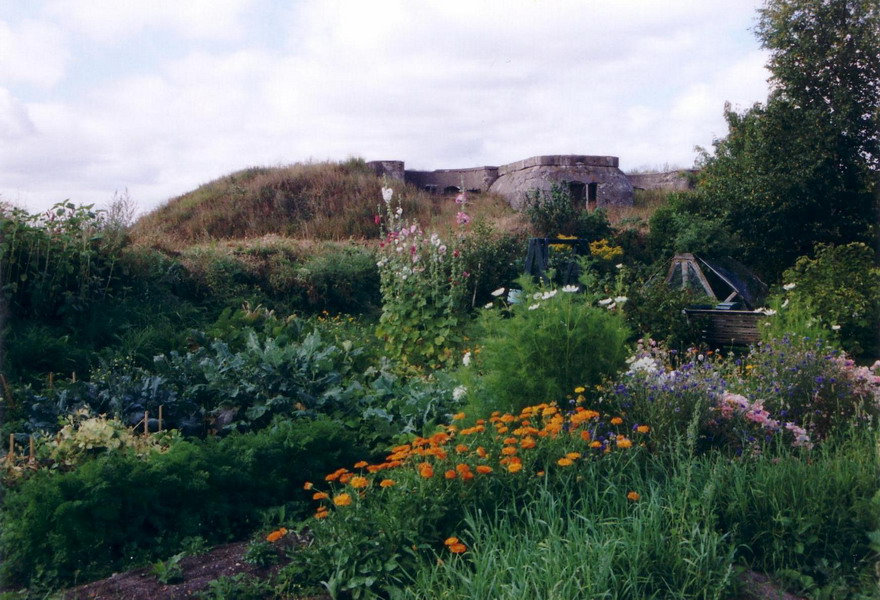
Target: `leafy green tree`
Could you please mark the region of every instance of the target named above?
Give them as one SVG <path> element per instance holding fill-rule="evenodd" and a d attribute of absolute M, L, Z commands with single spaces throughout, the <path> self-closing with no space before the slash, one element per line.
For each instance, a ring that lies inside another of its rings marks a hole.
<path fill-rule="evenodd" d="M 705 155 L 700 187 L 707 201 L 715 205 L 729 231 L 741 241 L 740 258 L 767 278 L 774 279 L 799 256 L 808 254 L 816 243 L 870 242 L 877 232 L 875 193 L 880 167 L 880 4 L 873 0 L 769 0 L 761 10 L 756 32 L 764 47 L 769 50 L 772 89 L 766 104 L 757 104 L 740 115 L 726 107 L 729 136 L 715 142 L 714 156 Z"/>

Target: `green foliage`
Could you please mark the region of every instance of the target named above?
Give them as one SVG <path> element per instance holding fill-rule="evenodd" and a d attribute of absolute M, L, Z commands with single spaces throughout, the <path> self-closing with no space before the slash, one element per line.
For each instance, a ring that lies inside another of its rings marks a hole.
<path fill-rule="evenodd" d="M 55 584 L 69 583 L 77 577 L 98 577 L 129 564 L 176 552 L 188 537 L 200 536 L 210 543 L 221 543 L 246 534 L 258 524 L 259 510 L 298 498 L 305 481 L 317 478 L 337 464 L 347 463 L 364 454 L 341 424 L 325 420 L 278 423 L 258 434 L 238 435 L 201 442 L 179 442 L 164 453 L 151 454 L 147 460 L 121 453 L 109 454 L 83 464 L 75 472 L 63 473 L 40 472 L 7 491 L 3 509 L 0 542 L 5 559 L 3 576 L 8 580 L 25 584 L 34 580 Z"/>
<path fill-rule="evenodd" d="M 210 582 L 207 590 L 196 595 L 202 600 L 262 600 L 273 591 L 269 582 L 243 573 L 231 576 L 224 576 Z"/>
<path fill-rule="evenodd" d="M 417 370 L 427 368 L 433 369 L 454 364 L 454 349 L 460 341 L 460 332 L 466 291 L 466 276 L 463 272 L 460 249 L 448 247 L 437 234 L 426 235 L 418 224 L 403 218 L 403 210 L 399 202 L 392 204 L 392 189 L 382 188 L 385 195 L 384 227 L 387 232 L 379 265 L 381 281 L 382 309 L 377 334 L 385 343 L 386 352 L 391 358 Z M 460 212 L 462 225 L 470 219 L 464 212 Z"/>
<path fill-rule="evenodd" d="M 655 211 L 649 220 L 650 232 L 647 242 L 653 257 L 657 259 L 667 259 L 676 253 L 685 252 L 709 255 L 727 255 L 735 253 L 739 240 L 731 234 L 721 215 L 712 205 L 707 196 L 698 191 L 674 192 L 668 196 L 668 203 Z"/>
<path fill-rule="evenodd" d="M 182 552 L 172 556 L 166 560 L 155 561 L 151 566 L 151 574 L 155 576 L 160 583 L 165 584 L 173 584 L 182 581 L 184 577 L 183 570 L 180 564 L 181 560 L 186 556 L 186 552 Z"/>
<path fill-rule="evenodd" d="M 628 299 L 623 308 L 627 323 L 633 331 L 641 337 L 663 342 L 667 347 L 682 351 L 699 341 L 704 324 L 701 320 L 685 315 L 684 311 L 687 307 L 704 303 L 705 297 L 694 294 L 691 290 L 684 288 L 673 288 L 665 282 L 666 264 L 662 264 L 655 267 L 641 270 L 622 267 L 620 276 L 625 290 L 624 294 Z"/>
<path fill-rule="evenodd" d="M 526 251 L 526 240 L 521 236 L 497 231 L 489 224 L 484 221 L 477 221 L 459 246 L 462 257 L 462 271 L 470 274 L 466 281 L 467 295 L 465 299 L 471 307 L 481 306 L 492 300 L 491 292 L 500 287 L 508 286 L 521 275 Z"/>
<path fill-rule="evenodd" d="M 769 279 L 775 279 L 800 256 L 808 255 L 815 243 L 840 244 L 858 241 L 869 243 L 876 235 L 877 216 L 874 195 L 880 162 L 880 64 L 880 11 L 874 1 L 815 2 L 810 0 L 771 0 L 760 12 L 757 33 L 764 46 L 771 51 L 769 66 L 775 87 L 765 105 L 757 105 L 739 115 L 727 108 L 728 136 L 715 142 L 714 156 L 707 157 L 700 178 L 700 191 L 715 205 L 727 228 L 741 240 L 740 259 Z"/>
<path fill-rule="evenodd" d="M 257 539 L 250 542 L 243 556 L 243 561 L 248 564 L 263 568 L 277 563 L 279 559 L 278 553 L 273 545 L 263 539 Z"/>
<path fill-rule="evenodd" d="M 540 402 L 551 402 L 563 397 L 578 385 L 594 386 L 620 368 L 626 356 L 626 342 L 629 332 L 620 314 L 594 304 L 596 299 L 592 296 L 561 290 L 541 291 L 522 278 L 523 289 L 519 302 L 510 306 L 509 310 L 489 309 L 481 311 L 481 322 L 485 332 L 481 340 L 481 351 L 475 367 L 482 375 L 477 392 L 487 407 L 509 410 Z"/>
<path fill-rule="evenodd" d="M 309 307 L 336 313 L 357 314 L 375 312 L 380 303 L 379 276 L 375 253 L 365 248 L 357 247 L 347 247 L 332 251 L 325 252 L 308 259 L 302 267 L 299 276 L 306 291 L 306 297 Z"/>
<path fill-rule="evenodd" d="M 839 330 L 839 338 L 844 348 L 856 354 L 873 350 L 875 354 L 878 349 L 880 326 L 880 269 L 874 265 L 874 252 L 867 246 L 859 242 L 841 246 L 817 245 L 813 258 L 801 256 L 792 268 L 786 271 L 783 277 L 785 283 L 797 286 L 787 294 L 793 303 L 808 303 L 814 312 L 826 325 L 837 326 Z"/>
<path fill-rule="evenodd" d="M 543 237 L 554 237 L 560 235 L 572 235 L 589 240 L 595 240 L 607 237 L 611 234 L 611 227 L 604 210 L 587 211 L 585 207 L 576 205 L 566 181 L 559 183 L 554 182 L 549 190 L 536 190 L 526 195 L 526 203 L 524 211 L 536 235 Z"/>

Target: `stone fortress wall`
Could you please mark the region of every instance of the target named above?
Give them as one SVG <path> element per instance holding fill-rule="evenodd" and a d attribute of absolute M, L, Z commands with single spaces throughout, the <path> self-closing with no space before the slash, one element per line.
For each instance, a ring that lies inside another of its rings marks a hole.
<path fill-rule="evenodd" d="M 549 191 L 554 183 L 567 185 L 575 201 L 588 209 L 616 205 L 633 205 L 633 189 L 686 189 L 692 186 L 686 170 L 660 174 L 656 173 L 628 176 L 619 169 L 619 158 L 610 156 L 566 155 L 546 155 L 533 157 L 497 167 L 489 166 L 471 168 L 428 171 L 405 170 L 404 161 L 373 161 L 366 163 L 379 175 L 383 175 L 393 180 L 404 181 L 434 193 L 456 193 L 462 189 L 472 193 L 493 192 L 505 197 L 514 208 L 521 209 L 525 203 L 527 193 L 537 190 Z"/>

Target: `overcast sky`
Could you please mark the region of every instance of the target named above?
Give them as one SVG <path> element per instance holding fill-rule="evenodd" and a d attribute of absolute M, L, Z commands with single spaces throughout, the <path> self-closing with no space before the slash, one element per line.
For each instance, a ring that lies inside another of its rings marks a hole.
<path fill-rule="evenodd" d="M 619 156 L 622 169 L 669 166 L 692 166 L 695 145 L 706 146 L 727 131 L 721 114 L 725 100 L 743 109 L 767 97 L 766 56 L 751 32 L 759 0 L 61 0 L 0 0 L 0 198 L 36 212 L 64 199 L 103 206 L 126 187 L 142 212 L 229 172 L 251 166 L 356 157 L 404 160 L 408 168 L 427 169 L 497 165 L 541 154 L 594 154 Z"/>

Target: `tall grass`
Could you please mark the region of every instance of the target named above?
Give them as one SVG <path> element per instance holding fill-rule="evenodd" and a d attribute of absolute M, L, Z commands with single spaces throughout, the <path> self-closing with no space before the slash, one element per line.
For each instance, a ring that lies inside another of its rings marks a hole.
<path fill-rule="evenodd" d="M 132 230 L 133 238 L 139 243 L 176 250 L 193 243 L 213 240 L 253 238 L 272 234 L 300 239 L 334 240 L 379 238 L 380 229 L 375 220 L 383 183 L 362 160 L 353 159 L 343 163 L 299 163 L 282 167 L 254 167 L 230 174 L 174 199 L 139 220 Z M 456 206 L 451 197 L 431 194 L 400 182 L 386 182 L 394 189 L 408 218 L 418 221 L 425 227 L 442 228 L 454 222 Z M 496 195 L 472 196 L 475 210 L 470 210 L 471 216 L 507 220 L 514 211 Z"/>

